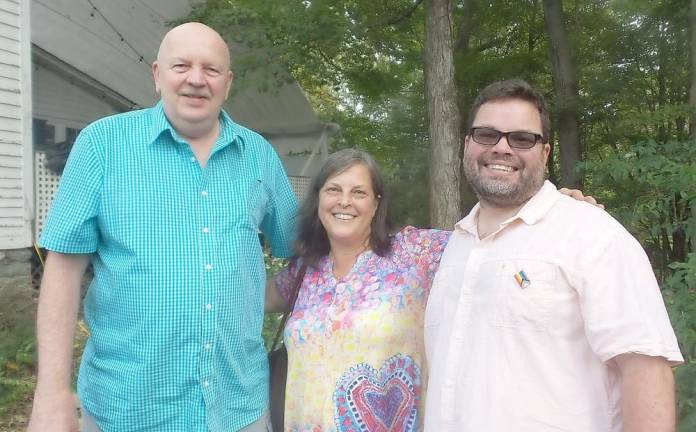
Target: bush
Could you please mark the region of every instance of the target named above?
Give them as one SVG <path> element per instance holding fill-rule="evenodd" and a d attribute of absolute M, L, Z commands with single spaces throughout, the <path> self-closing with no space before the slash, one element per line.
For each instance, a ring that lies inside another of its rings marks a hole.
<path fill-rule="evenodd" d="M 13 331 L 7 330 L 0 332 L 0 426 L 20 430 L 26 420 L 28 403 L 31 398 L 34 389 L 35 381 L 34 375 L 35 371 L 35 339 L 33 333 L 33 324 L 25 328 L 18 328 Z"/>
<path fill-rule="evenodd" d="M 283 315 L 279 313 L 270 313 L 265 314 L 262 334 L 266 345 L 267 350 L 271 350 L 271 345 L 277 332 L 280 321 Z M 267 279 L 271 278 L 286 265 L 287 261 L 288 260 L 272 257 L 269 250 L 265 249 L 264 253 L 265 265 L 266 263 Z"/>
<path fill-rule="evenodd" d="M 672 322 L 675 328 L 686 363 L 676 369 L 676 376 L 680 425 L 680 431 L 696 431 L 696 253 L 690 253 L 685 263 L 674 263 L 670 266 L 673 272 L 666 282 L 664 288 L 665 295 Z"/>
<path fill-rule="evenodd" d="M 689 141 L 671 141 L 659 143 L 653 140 L 646 140 L 621 149 L 600 161 L 587 162 L 583 164 L 593 194 L 602 200 L 613 215 L 619 220 L 638 238 L 648 254 L 663 292 L 668 311 L 686 363 L 676 369 L 680 426 L 680 432 L 696 431 L 696 252 L 696 165 L 696 143 Z"/>

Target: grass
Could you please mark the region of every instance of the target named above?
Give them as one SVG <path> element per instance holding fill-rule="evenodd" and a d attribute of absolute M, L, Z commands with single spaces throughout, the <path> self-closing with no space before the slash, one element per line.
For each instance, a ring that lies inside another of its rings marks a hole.
<path fill-rule="evenodd" d="M 6 330 L 0 331 L 0 431 L 6 432 L 23 430 L 26 426 L 30 409 L 30 404 L 35 384 L 35 343 L 32 324 L 27 331 L 13 332 Z"/>
<path fill-rule="evenodd" d="M 0 332 L 0 432 L 12 432 L 25 431 L 31 410 L 31 403 L 36 382 L 36 345 L 34 333 L 34 324 L 32 322 L 25 327 L 12 331 L 6 330 Z M 77 372 L 83 348 L 89 333 L 81 320 L 76 329 L 76 336 L 74 346 L 74 357 L 73 370 Z M 74 387 L 76 375 L 73 380 Z"/>

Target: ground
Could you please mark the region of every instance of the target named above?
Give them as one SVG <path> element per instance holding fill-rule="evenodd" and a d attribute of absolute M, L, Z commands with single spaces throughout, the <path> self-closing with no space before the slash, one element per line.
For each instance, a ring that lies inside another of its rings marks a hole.
<path fill-rule="evenodd" d="M 33 332 L 35 316 L 35 299 L 34 290 L 28 277 L 0 277 L 0 330 L 0 431 L 7 432 L 24 430 L 29 412 L 31 395 L 34 384 L 34 339 Z"/>
<path fill-rule="evenodd" d="M 34 289 L 28 277 L 0 278 L 0 337 L 0 432 L 14 432 L 25 431 L 31 409 L 31 404 L 35 380 L 36 363 L 35 356 L 35 340 L 34 333 L 37 290 Z M 75 353 L 75 369 L 76 371 L 80 354 L 88 333 L 83 323 L 79 322 L 76 330 Z"/>

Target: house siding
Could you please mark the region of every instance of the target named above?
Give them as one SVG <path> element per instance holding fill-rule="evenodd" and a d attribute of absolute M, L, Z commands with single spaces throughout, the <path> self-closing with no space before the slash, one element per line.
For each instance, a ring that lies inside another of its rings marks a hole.
<path fill-rule="evenodd" d="M 46 120 L 53 124 L 77 129 L 81 129 L 96 119 L 119 112 L 111 104 L 87 91 L 79 83 L 63 78 L 50 70 L 37 65 L 34 69 L 33 117 Z"/>
<path fill-rule="evenodd" d="M 29 0 L 0 0 L 0 249 L 12 249 L 28 247 L 32 245 L 33 193 L 33 186 L 31 126 L 31 66 L 29 20 Z"/>

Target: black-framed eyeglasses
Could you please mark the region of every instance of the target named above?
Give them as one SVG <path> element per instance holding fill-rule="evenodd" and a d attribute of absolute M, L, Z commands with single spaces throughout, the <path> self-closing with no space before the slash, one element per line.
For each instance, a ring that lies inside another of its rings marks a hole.
<path fill-rule="evenodd" d="M 493 146 L 497 144 L 502 137 L 506 137 L 508 144 L 511 148 L 522 149 L 530 149 L 543 140 L 543 137 L 539 134 L 523 131 L 518 131 L 502 132 L 492 128 L 484 127 L 472 127 L 470 130 L 470 136 L 476 143 L 489 146 Z"/>

